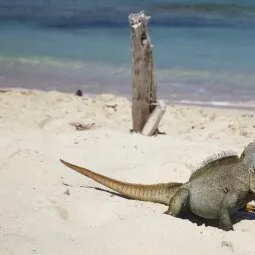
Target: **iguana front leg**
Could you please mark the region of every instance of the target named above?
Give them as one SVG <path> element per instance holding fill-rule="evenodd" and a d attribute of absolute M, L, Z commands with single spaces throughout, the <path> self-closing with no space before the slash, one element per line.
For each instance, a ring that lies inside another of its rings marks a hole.
<path fill-rule="evenodd" d="M 172 198 L 170 201 L 168 210 L 164 213 L 167 214 L 169 214 L 175 217 L 178 215 L 187 203 L 189 199 L 189 195 L 190 195 L 188 190 L 184 188 L 180 188 Z"/>
<path fill-rule="evenodd" d="M 220 225 L 223 230 L 228 231 L 233 230 L 233 225 L 230 216 L 229 211 L 234 208 L 238 201 L 238 197 L 236 193 L 232 193 L 228 192 L 223 199 L 221 205 L 219 213 L 219 221 Z"/>
<path fill-rule="evenodd" d="M 227 208 L 221 208 L 220 213 L 219 219 L 220 225 L 220 226 L 223 230 L 228 231 L 233 230 L 233 227 L 231 219 Z"/>

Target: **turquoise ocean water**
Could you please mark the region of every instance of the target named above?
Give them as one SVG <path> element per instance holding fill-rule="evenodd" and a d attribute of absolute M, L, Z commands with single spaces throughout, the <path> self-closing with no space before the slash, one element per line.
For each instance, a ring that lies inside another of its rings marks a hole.
<path fill-rule="evenodd" d="M 152 42 L 159 97 L 173 101 L 206 104 L 248 106 L 255 106 L 255 2 L 251 0 L 236 1 L 232 0 L 178 0 L 146 0 L 142 1 L 126 0 L 96 0 L 92 1 L 84 0 L 0 0 L 0 87 L 11 87 L 32 88 L 44 90 L 50 90 L 54 89 L 67 92 L 75 92 L 79 87 L 86 93 L 112 93 L 131 96 L 131 63 L 130 30 L 128 23 L 128 14 L 142 10 L 151 16 L 149 31 Z"/>

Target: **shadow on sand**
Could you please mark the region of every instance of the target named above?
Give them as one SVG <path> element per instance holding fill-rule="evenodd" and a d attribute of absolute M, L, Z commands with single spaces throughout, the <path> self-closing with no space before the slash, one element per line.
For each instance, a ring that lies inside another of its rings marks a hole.
<path fill-rule="evenodd" d="M 188 212 L 182 212 L 179 216 L 179 218 L 188 220 L 200 226 L 204 224 L 205 226 L 209 226 L 219 228 L 219 224 L 218 220 L 205 219 Z M 244 211 L 246 210 L 240 209 L 232 218 L 233 224 L 235 224 L 243 220 L 255 220 L 255 213 Z M 125 196 L 112 191 L 97 187 L 87 186 L 81 186 L 79 187 L 94 189 L 96 190 L 105 192 L 111 195 L 112 196 L 117 196 L 130 200 L 134 200 Z"/>

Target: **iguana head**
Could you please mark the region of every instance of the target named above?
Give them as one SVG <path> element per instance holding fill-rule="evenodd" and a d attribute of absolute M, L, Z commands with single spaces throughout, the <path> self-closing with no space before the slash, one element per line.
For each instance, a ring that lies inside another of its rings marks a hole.
<path fill-rule="evenodd" d="M 254 141 L 244 148 L 243 152 L 241 155 L 240 160 L 248 171 L 249 171 L 250 183 L 250 188 L 255 194 L 255 141 Z"/>

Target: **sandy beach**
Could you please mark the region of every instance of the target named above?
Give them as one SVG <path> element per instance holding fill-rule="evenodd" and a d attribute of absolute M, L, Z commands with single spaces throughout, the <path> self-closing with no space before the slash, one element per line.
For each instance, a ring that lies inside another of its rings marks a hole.
<path fill-rule="evenodd" d="M 167 207 L 162 205 L 125 199 L 105 191 L 94 189 L 104 187 L 73 171 L 60 164 L 60 158 L 88 168 L 102 174 L 124 181 L 147 184 L 174 181 L 183 182 L 187 181 L 192 171 L 208 156 L 229 149 L 241 154 L 242 148 L 255 139 L 255 112 L 251 110 L 225 109 L 175 105 L 169 105 L 160 125 L 160 130 L 167 134 L 154 137 L 146 137 L 136 134 L 130 134 L 131 122 L 131 102 L 124 98 L 113 95 L 84 96 L 78 97 L 74 95 L 57 92 L 44 92 L 25 90 L 0 90 L 0 254 L 9 255 L 48 254 L 46 255 L 95 254 L 144 254 L 148 255 L 163 254 L 255 254 L 255 217 L 244 213 L 238 216 L 242 218 L 234 226 L 235 231 L 225 232 L 213 226 L 198 225 L 186 219 L 176 218 L 163 214 Z"/>

